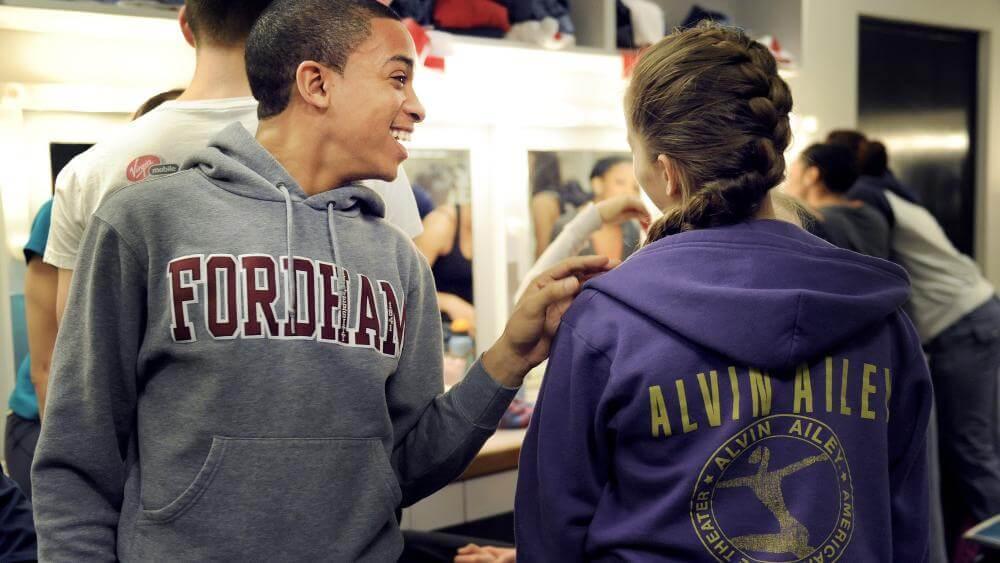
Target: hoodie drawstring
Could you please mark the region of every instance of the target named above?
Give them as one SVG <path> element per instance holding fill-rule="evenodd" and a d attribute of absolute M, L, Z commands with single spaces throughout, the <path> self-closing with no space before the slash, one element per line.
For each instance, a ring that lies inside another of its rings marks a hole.
<path fill-rule="evenodd" d="M 290 318 L 293 322 L 297 321 L 297 277 L 294 266 L 294 256 L 292 246 L 292 242 L 294 226 L 292 201 L 290 193 L 284 184 L 279 183 L 277 186 L 282 192 L 284 196 L 286 205 L 286 236 L 287 256 L 288 266 L 286 271 L 287 279 L 287 286 L 291 292 L 287 307 L 290 313 Z"/>
<path fill-rule="evenodd" d="M 327 207 L 328 231 L 330 238 L 331 249 L 333 254 L 332 261 L 336 264 L 341 259 L 342 255 L 340 251 L 338 238 L 335 225 L 334 215 L 336 208 L 336 202 L 328 202 Z M 347 333 L 345 329 L 348 323 L 347 308 L 341 306 L 340 315 L 340 325 L 341 329 L 338 332 L 338 338 L 343 342 L 347 342 Z M 343 304 L 347 302 L 348 285 L 348 280 L 342 277 L 338 280 L 339 294 L 339 303 Z"/>

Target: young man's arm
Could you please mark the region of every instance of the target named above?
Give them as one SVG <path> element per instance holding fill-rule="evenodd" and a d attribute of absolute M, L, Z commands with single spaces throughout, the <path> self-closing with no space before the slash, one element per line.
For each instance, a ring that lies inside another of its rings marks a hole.
<path fill-rule="evenodd" d="M 126 472 L 125 460 L 134 427 L 136 400 L 136 367 L 145 325 L 146 272 L 141 259 L 112 226 L 95 217 L 82 246 L 73 289 L 57 340 L 45 420 L 35 456 L 32 473 L 33 495 L 40 559 L 56 561 L 114 561 L 116 557 L 116 537 Z"/>
<path fill-rule="evenodd" d="M 422 281 L 407 294 L 405 336 L 396 373 L 390 378 L 387 388 L 388 405 L 394 428 L 394 447 L 392 461 L 402 493 L 404 506 L 412 504 L 446 485 L 461 473 L 495 429 L 501 416 L 516 393 L 516 389 L 506 389 L 491 378 L 478 361 L 469 371 L 465 378 L 448 393 L 443 393 L 441 344 L 443 340 L 433 278 L 425 264 L 421 271 Z"/>
<path fill-rule="evenodd" d="M 610 455 L 600 434 L 595 430 L 598 405 L 610 372 L 610 360 L 580 336 L 572 326 L 566 325 L 556 339 L 529 430 L 522 448 L 515 504 L 517 561 L 583 561 L 587 559 L 586 544 L 589 528 L 608 477 L 606 470 L 610 463 Z"/>
<path fill-rule="evenodd" d="M 607 258 L 584 257 L 567 261 L 540 277 L 519 303 L 502 337 L 469 371 L 465 378 L 447 393 L 442 394 L 442 336 L 433 280 L 429 267 L 421 260 L 421 282 L 409 292 L 406 305 L 407 323 L 398 369 L 387 385 L 387 397 L 395 431 L 395 442 L 392 461 L 403 495 L 403 505 L 410 505 L 448 484 L 461 473 L 493 432 L 526 373 L 548 355 L 549 344 L 561 317 L 581 285 L 576 276 L 586 276 L 607 269 Z"/>
<path fill-rule="evenodd" d="M 40 256 L 34 255 L 29 261 L 25 278 L 25 307 L 28 335 L 28 342 L 30 357 L 30 372 L 37 399 L 40 417 L 44 417 L 45 401 L 57 331 L 54 296 L 57 290 L 57 269 L 43 262 Z"/>

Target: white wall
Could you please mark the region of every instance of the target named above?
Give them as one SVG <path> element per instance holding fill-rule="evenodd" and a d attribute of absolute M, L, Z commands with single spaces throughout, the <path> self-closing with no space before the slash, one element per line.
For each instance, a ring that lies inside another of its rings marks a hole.
<path fill-rule="evenodd" d="M 981 76 L 979 163 L 981 181 L 978 185 L 978 229 L 976 241 L 977 259 L 989 279 L 996 285 L 1000 285 L 1000 110 L 1000 31 L 1000 2 L 992 0 L 850 0 L 803 0 L 803 64 L 793 93 L 796 111 L 817 117 L 820 137 L 831 129 L 856 126 L 857 115 L 859 16 L 871 16 L 923 24 L 967 29 L 981 32 L 983 47 L 980 52 Z"/>

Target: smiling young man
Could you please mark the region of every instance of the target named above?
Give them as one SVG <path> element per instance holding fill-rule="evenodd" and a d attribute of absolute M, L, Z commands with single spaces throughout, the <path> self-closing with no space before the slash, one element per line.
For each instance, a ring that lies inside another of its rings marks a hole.
<path fill-rule="evenodd" d="M 407 151 L 398 141 L 423 120 L 424 110 L 413 90 L 414 45 L 393 11 L 372 0 L 277 0 L 257 22 L 247 42 L 248 73 L 261 120 L 256 139 L 238 124 L 225 129 L 178 174 L 130 186 L 111 195 L 97 212 L 86 237 L 58 345 L 46 419 L 33 471 L 41 559 L 65 561 L 254 560 L 394 561 L 402 549 L 396 511 L 444 486 L 460 473 L 493 431 L 526 371 L 544 359 L 559 319 L 583 278 L 606 269 L 607 259 L 579 259 L 544 274 L 519 303 L 502 336 L 457 386 L 443 394 L 441 328 L 431 271 L 406 235 L 385 221 L 382 199 L 356 181 L 366 178 L 392 180 Z"/>

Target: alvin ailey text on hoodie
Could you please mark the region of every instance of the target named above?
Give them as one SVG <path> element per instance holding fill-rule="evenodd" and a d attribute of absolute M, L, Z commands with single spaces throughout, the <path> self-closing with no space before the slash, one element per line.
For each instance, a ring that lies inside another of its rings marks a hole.
<path fill-rule="evenodd" d="M 223 254 L 199 255 L 174 258 L 167 266 L 172 316 L 171 336 L 175 342 L 195 342 L 201 336 L 219 340 L 242 339 L 262 339 L 310 340 L 344 346 L 370 348 L 384 355 L 394 357 L 401 351 L 405 330 L 405 303 L 399 298 L 400 292 L 388 281 L 371 279 L 363 274 L 351 272 L 333 263 L 296 256 L 293 269 L 296 283 L 291 284 L 287 257 L 276 258 L 265 254 L 229 255 Z M 192 314 L 200 303 L 203 311 L 203 326 L 199 327 L 192 321 Z M 283 303 L 294 303 L 294 307 L 285 306 L 280 314 L 276 307 L 280 297 Z M 290 297 L 293 287 L 296 294 L 294 301 Z"/>
<path fill-rule="evenodd" d="M 879 394 L 879 386 L 883 387 L 884 417 L 888 420 L 892 385 L 890 368 L 881 369 L 870 363 L 852 363 L 848 358 L 836 359 L 828 356 L 825 360 L 825 375 L 818 374 L 816 385 L 808 364 L 797 367 L 793 386 L 792 409 L 795 414 L 819 412 L 835 413 L 845 416 L 859 416 L 863 419 L 873 421 L 877 419 L 879 406 L 873 403 L 873 396 Z M 756 418 L 770 416 L 774 399 L 770 373 L 754 368 L 740 369 L 730 365 L 728 375 L 732 409 L 730 419 L 735 422 L 746 418 L 746 409 Z M 668 437 L 675 433 L 670 414 L 680 419 L 680 430 L 685 434 L 699 430 L 699 422 L 692 421 L 692 410 L 688 400 L 688 389 L 684 379 L 678 378 L 675 382 L 674 401 L 668 401 L 669 391 L 665 393 L 660 385 L 649 386 L 651 429 L 653 438 Z M 715 369 L 704 373 L 697 373 L 697 379 L 706 419 L 710 427 L 720 427 L 723 421 L 722 397 L 719 374 Z M 751 392 L 750 405 L 741 402 L 740 385 L 748 385 Z"/>
<path fill-rule="evenodd" d="M 871 422 L 888 422 L 892 385 L 891 369 L 843 358 L 826 357 L 818 366 L 798 365 L 788 397 L 775 398 L 771 375 L 760 369 L 728 367 L 728 381 L 721 381 L 717 369 L 695 375 L 705 415 L 695 422 L 685 379 L 678 378 L 666 393 L 659 384 L 648 387 L 652 438 L 663 439 L 679 433 L 688 434 L 705 427 L 721 427 L 726 417 L 732 422 L 754 419 L 729 438 L 706 460 L 692 493 L 690 511 L 692 526 L 707 551 L 718 561 L 772 561 L 775 555 L 792 554 L 799 560 L 835 561 L 843 555 L 852 538 L 854 527 L 854 485 L 844 444 L 830 425 L 810 415 L 849 417 Z M 786 497 L 798 490 L 788 484 L 798 480 L 810 488 L 814 514 L 795 513 Z M 731 410 L 724 409 L 721 388 L 728 387 Z M 741 399 L 741 386 L 749 386 L 749 402 Z M 671 417 L 680 422 L 679 428 L 671 424 Z"/>

